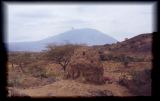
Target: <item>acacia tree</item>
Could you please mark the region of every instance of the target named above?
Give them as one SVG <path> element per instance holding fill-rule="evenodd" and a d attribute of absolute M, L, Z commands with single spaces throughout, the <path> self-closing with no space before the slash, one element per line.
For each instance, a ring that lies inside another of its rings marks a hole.
<path fill-rule="evenodd" d="M 70 44 L 66 44 L 64 45 L 58 45 L 60 46 L 56 45 L 49 45 L 47 48 L 49 49 L 46 51 L 46 55 L 45 55 L 47 59 L 52 61 L 61 65 L 64 71 L 66 71 L 66 69 L 70 61 L 73 54 L 74 54 L 74 50 L 79 46 L 77 45 Z"/>

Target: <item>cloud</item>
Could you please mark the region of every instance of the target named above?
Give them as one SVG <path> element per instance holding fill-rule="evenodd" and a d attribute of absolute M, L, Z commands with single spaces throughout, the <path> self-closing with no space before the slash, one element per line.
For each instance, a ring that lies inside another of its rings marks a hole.
<path fill-rule="evenodd" d="M 102 4 L 97 4 L 93 3 L 91 4 L 87 3 L 85 4 L 81 3 L 77 4 L 59 4 L 61 3 L 55 4 L 23 4 L 9 3 L 7 4 L 6 4 L 8 16 L 7 19 L 8 24 L 7 28 L 8 32 L 7 34 L 8 40 L 6 40 L 10 42 L 21 41 L 34 41 L 43 39 L 50 36 L 56 35 L 63 32 L 71 29 L 72 27 L 77 28 L 94 28 L 103 32 L 121 41 L 126 37 L 127 37 L 129 38 L 142 33 L 154 32 L 153 24 L 154 25 L 153 17 L 154 19 L 154 3 L 136 4 L 124 4 L 120 3 Z"/>

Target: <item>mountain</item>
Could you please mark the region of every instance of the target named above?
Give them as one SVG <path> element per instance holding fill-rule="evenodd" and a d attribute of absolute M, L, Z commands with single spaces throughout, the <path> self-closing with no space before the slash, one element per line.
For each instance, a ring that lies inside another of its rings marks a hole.
<path fill-rule="evenodd" d="M 88 28 L 83 28 L 85 29 L 76 29 L 72 30 L 59 34 L 55 36 L 50 37 L 39 41 L 31 42 L 23 42 L 9 43 L 8 47 L 9 51 L 39 51 L 44 50 L 47 45 L 50 44 L 63 44 L 67 43 L 78 44 L 86 44 L 90 46 L 95 45 L 100 45 L 116 43 L 117 41 L 117 40 L 97 30 Z"/>

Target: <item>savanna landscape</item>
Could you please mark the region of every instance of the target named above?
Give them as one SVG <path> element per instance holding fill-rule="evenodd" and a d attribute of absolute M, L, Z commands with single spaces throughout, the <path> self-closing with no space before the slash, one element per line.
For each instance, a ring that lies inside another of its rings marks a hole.
<path fill-rule="evenodd" d="M 74 98 L 85 97 L 89 98 L 96 97 L 107 97 L 105 96 L 117 97 L 152 96 L 152 68 L 154 71 L 152 64 L 152 60 L 154 60 L 152 53 L 154 46 L 152 47 L 153 35 L 158 32 L 154 29 L 157 3 L 153 2 L 142 3 L 138 2 L 137 3 L 129 2 L 114 2 L 116 3 L 108 2 L 93 2 L 89 3 L 79 2 L 78 3 L 50 2 L 14 3 L 6 2 L 4 6 L 4 12 L 6 17 L 5 26 L 5 39 L 4 41 L 7 52 L 7 84 L 6 88 L 8 92 L 6 97 L 18 97 L 41 98 L 59 98 L 70 97 Z"/>
<path fill-rule="evenodd" d="M 8 91 L 8 96 L 16 96 L 41 97 L 84 97 L 107 96 L 118 96 L 122 97 L 129 96 L 151 96 L 151 86 L 152 78 L 151 80 L 152 60 L 152 33 L 145 33 L 133 37 L 120 42 L 117 42 L 112 44 L 96 45 L 90 46 L 83 44 L 67 44 L 59 45 L 51 44 L 47 46 L 47 49 L 40 52 L 18 51 L 9 51 L 8 54 L 7 75 L 8 73 L 8 83 L 7 87 Z"/>

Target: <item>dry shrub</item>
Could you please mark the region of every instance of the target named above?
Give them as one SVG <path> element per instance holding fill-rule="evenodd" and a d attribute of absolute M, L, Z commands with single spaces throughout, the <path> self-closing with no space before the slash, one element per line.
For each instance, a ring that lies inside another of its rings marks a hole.
<path fill-rule="evenodd" d="M 20 73 L 18 66 L 14 66 L 16 67 L 14 68 L 9 65 L 8 64 L 7 78 L 8 83 L 7 81 L 7 83 L 9 87 L 16 87 L 21 86 L 21 85 L 24 80 L 24 75 L 21 71 Z"/>
<path fill-rule="evenodd" d="M 36 79 L 38 78 L 31 77 L 27 75 L 21 74 L 19 72 L 19 74 L 15 72 L 13 72 L 9 74 L 8 77 L 8 86 L 11 87 L 23 88 L 35 86 L 39 85 L 41 83 L 40 80 Z"/>
<path fill-rule="evenodd" d="M 47 78 L 45 66 L 46 66 L 45 62 L 41 61 L 36 61 L 38 62 L 34 62 L 27 65 L 27 70 L 26 70 L 28 74 L 30 74 L 35 77 L 40 78 Z"/>
<path fill-rule="evenodd" d="M 138 96 L 151 96 L 151 70 L 145 70 L 143 71 L 132 71 L 131 74 L 133 79 L 129 80 L 125 78 L 121 79 L 119 82 L 120 84 L 127 87 L 130 91 L 132 93 Z"/>
<path fill-rule="evenodd" d="M 71 61 L 67 70 L 66 78 L 77 79 L 80 81 L 85 82 L 93 83 L 97 84 L 101 84 L 104 83 L 103 78 L 102 80 L 104 69 L 103 71 L 103 67 L 100 61 L 99 60 L 99 54 L 97 50 L 93 50 L 92 48 L 86 47 L 80 47 L 82 48 L 78 48 L 74 53 L 71 59 Z"/>
<path fill-rule="evenodd" d="M 10 74 L 9 72 L 8 79 L 8 86 L 13 87 L 17 87 L 22 86 L 22 82 L 23 83 L 25 78 L 24 75 L 23 75 L 19 73 L 19 74 L 15 72 L 11 72 Z"/>
<path fill-rule="evenodd" d="M 47 66 L 45 61 L 39 61 L 35 62 L 25 65 L 25 73 L 24 73 L 17 71 L 18 67 L 13 68 L 15 69 L 9 68 L 8 73 L 8 86 L 10 87 L 14 87 L 23 88 L 32 87 L 48 84 L 54 82 L 55 82 L 55 76 L 57 76 L 53 73 L 47 72 L 46 66 Z"/>

